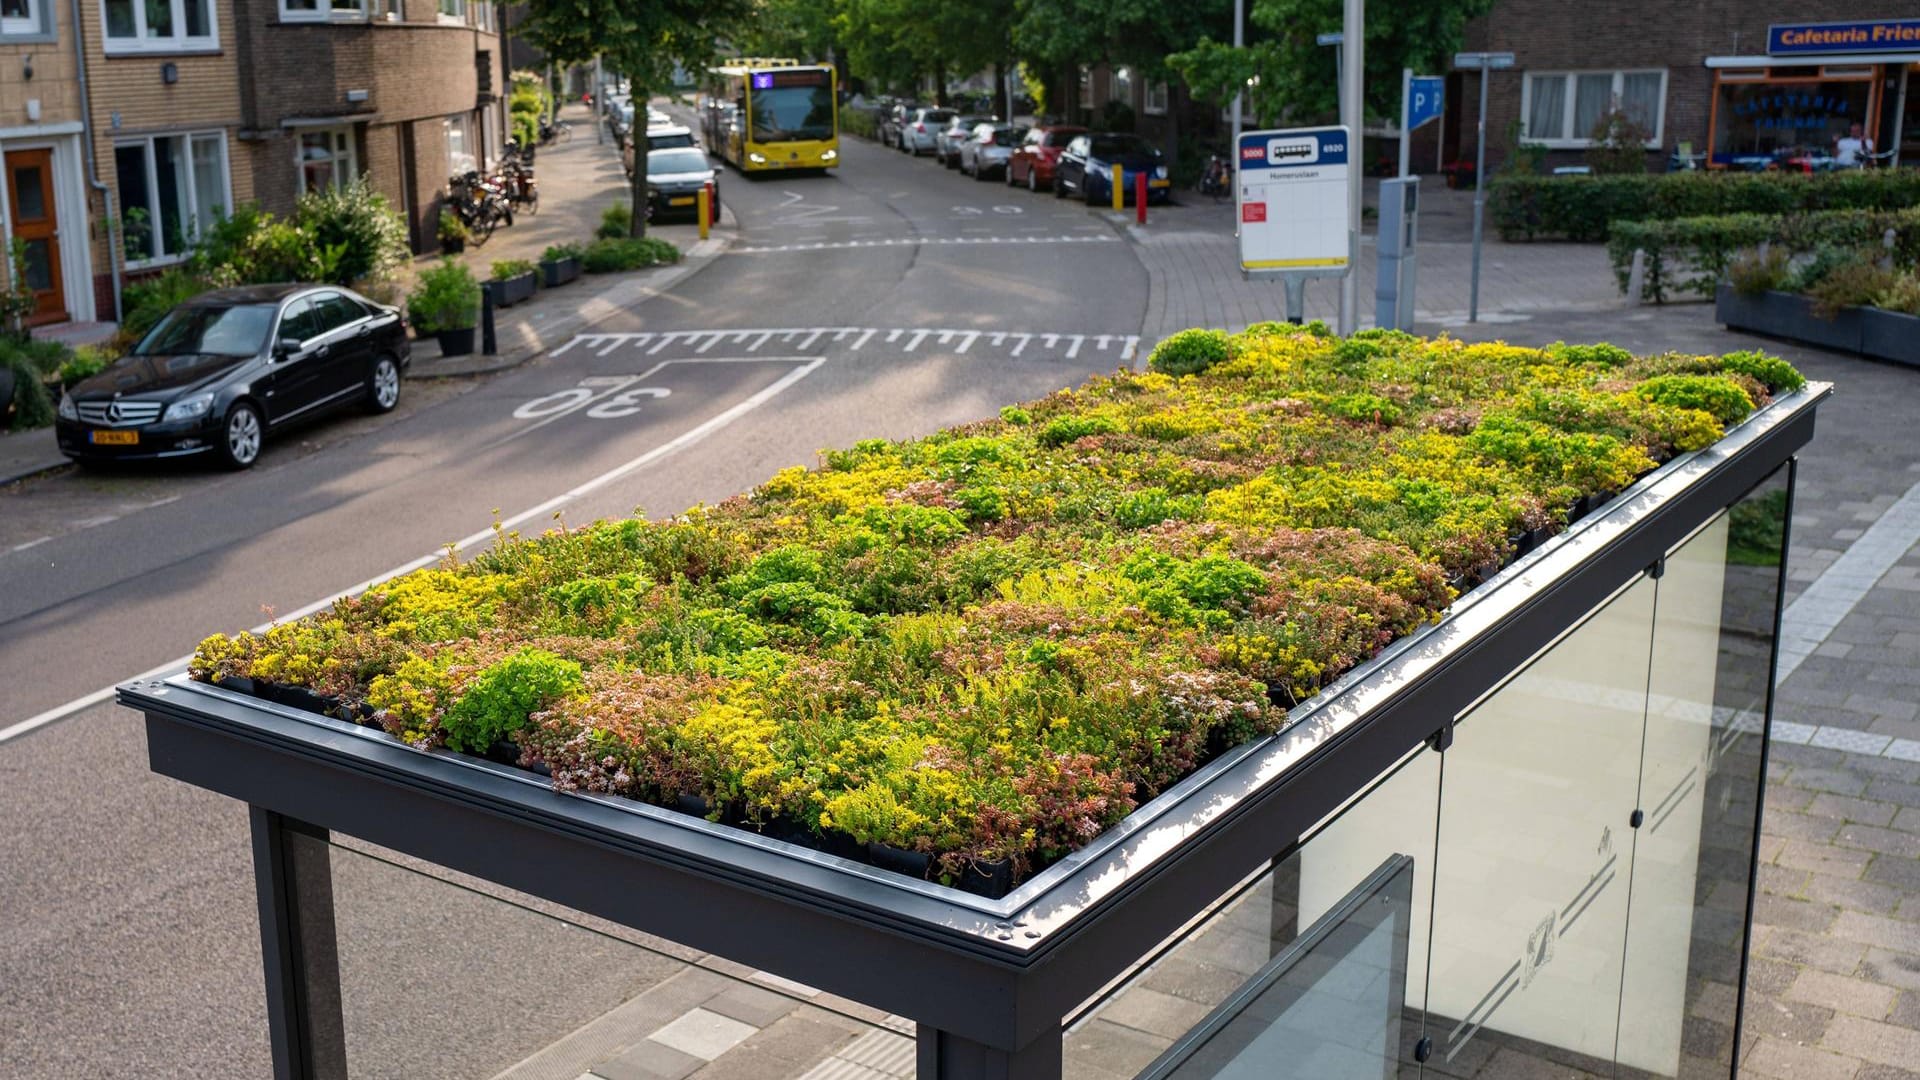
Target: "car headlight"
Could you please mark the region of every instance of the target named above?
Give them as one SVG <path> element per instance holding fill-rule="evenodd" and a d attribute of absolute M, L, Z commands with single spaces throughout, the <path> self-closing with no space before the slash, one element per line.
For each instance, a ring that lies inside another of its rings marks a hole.
<path fill-rule="evenodd" d="M 163 422 L 172 422 L 196 419 L 206 415 L 211 409 L 213 398 L 212 393 L 204 393 L 184 398 L 169 405 L 163 416 Z"/>
<path fill-rule="evenodd" d="M 826 161 L 836 160 L 838 155 L 836 150 L 828 149 L 821 154 L 821 160 Z"/>
<path fill-rule="evenodd" d="M 71 395 L 63 395 L 58 403 L 57 410 L 58 417 L 69 420 L 78 420 L 78 414 L 77 407 Z"/>
<path fill-rule="evenodd" d="M 1166 165 L 1155 166 L 1154 173 L 1155 179 L 1166 179 L 1168 172 Z"/>
<path fill-rule="evenodd" d="M 750 152 L 748 158 L 751 163 L 758 164 L 762 164 L 766 163 L 767 159 L 763 154 L 756 152 Z"/>

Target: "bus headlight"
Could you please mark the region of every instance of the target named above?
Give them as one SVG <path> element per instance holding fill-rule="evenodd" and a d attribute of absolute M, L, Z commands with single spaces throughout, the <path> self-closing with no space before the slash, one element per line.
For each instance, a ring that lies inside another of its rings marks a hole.
<path fill-rule="evenodd" d="M 837 150 L 829 149 L 821 153 L 820 160 L 825 161 L 832 161 L 837 159 Z"/>
<path fill-rule="evenodd" d="M 763 154 L 756 152 L 750 152 L 747 159 L 754 164 L 765 164 L 768 160 Z"/>

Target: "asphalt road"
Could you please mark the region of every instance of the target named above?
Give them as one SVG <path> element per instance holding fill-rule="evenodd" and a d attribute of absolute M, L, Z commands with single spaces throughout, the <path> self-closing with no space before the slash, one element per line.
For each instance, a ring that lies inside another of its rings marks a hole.
<path fill-rule="evenodd" d="M 655 517 L 738 493 L 776 471 L 864 437 L 904 437 L 980 417 L 1132 361 L 1147 301 L 1147 275 L 1112 225 L 1079 206 L 971 179 L 850 139 L 839 175 L 750 181 L 728 172 L 722 194 L 742 226 L 735 249 L 664 295 L 607 320 L 590 335 L 516 370 L 465 385 L 410 384 L 394 418 L 335 421 L 269 446 L 255 471 L 232 476 L 203 471 L 51 476 L 5 495 L 0 516 L 0 731 L 187 654 L 204 634 L 248 627 L 430 557 L 450 542 L 483 539 L 497 516 L 531 532 L 560 512 L 572 524 L 642 509 Z M 243 807 L 149 774 L 139 718 L 103 702 L 0 744 L 0 1077 L 257 1076 L 269 1072 L 246 819 Z M 368 1075 L 484 1075 L 583 1018 L 526 1006 L 556 984 L 551 971 L 525 973 L 527 996 L 497 998 L 508 1011 L 412 1030 L 382 1006 L 395 1037 L 358 1057 Z M 342 917 L 351 956 L 409 957 L 422 939 L 456 947 L 462 936 L 420 928 L 418 913 L 371 907 Z M 414 970 L 398 1000 L 444 1022 L 448 978 L 508 978 L 511 930 L 431 979 Z M 640 973 L 627 958 L 579 981 L 583 1000 L 614 1002 Z"/>

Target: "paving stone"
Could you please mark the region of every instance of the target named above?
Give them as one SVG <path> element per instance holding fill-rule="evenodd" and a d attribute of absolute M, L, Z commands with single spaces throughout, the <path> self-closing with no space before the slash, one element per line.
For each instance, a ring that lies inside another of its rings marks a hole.
<path fill-rule="evenodd" d="M 1762 817 L 1762 830 L 1767 834 L 1784 838 L 1814 842 L 1829 842 L 1839 830 L 1841 824 L 1832 817 L 1816 816 L 1768 807 Z"/>
<path fill-rule="evenodd" d="M 1851 1016 L 1835 1017 L 1826 1034 L 1824 1047 L 1859 1057 L 1866 1061 L 1902 1067 L 1920 1062 L 1920 1031 Z"/>
<path fill-rule="evenodd" d="M 1817 1044 L 1835 1014 L 1831 1008 L 1815 1004 L 1785 1000 L 1775 995 L 1757 999 L 1750 993 L 1744 1019 L 1750 1031 L 1760 1035 L 1805 1045 Z"/>
<path fill-rule="evenodd" d="M 1898 911 L 1902 902 L 1908 895 L 1904 889 L 1861 880 L 1834 877 L 1811 873 L 1807 878 L 1804 895 L 1808 899 L 1875 914 L 1893 915 Z"/>
<path fill-rule="evenodd" d="M 1794 787 L 1781 783 L 1767 783 L 1764 792 L 1764 802 L 1767 809 L 1804 810 L 1821 794 Z"/>
<path fill-rule="evenodd" d="M 1757 947 L 1757 954 L 1770 958 L 1808 966 L 1840 975 L 1852 975 L 1865 957 L 1869 943 L 1837 939 L 1827 935 L 1803 933 L 1784 929 L 1772 929 Z"/>
<path fill-rule="evenodd" d="M 711 1061 L 752 1035 L 757 1029 L 751 1025 L 703 1008 L 695 1008 L 652 1033 L 648 1038 L 707 1061 Z"/>
<path fill-rule="evenodd" d="M 1123 1076 L 1135 1076 L 1170 1045 L 1170 1041 L 1131 1029 L 1104 1023 L 1097 1019 L 1066 1036 L 1065 1054 L 1068 1059 Z"/>
<path fill-rule="evenodd" d="M 1884 1019 L 1892 1008 L 1897 992 L 1892 988 L 1849 977 L 1811 969 L 1802 970 L 1785 996 L 1790 999 L 1826 1007 L 1838 1013 L 1878 1020 Z"/>
<path fill-rule="evenodd" d="M 1898 1067 L 1874 1063 L 1869 1063 L 1862 1066 L 1861 1070 L 1855 1074 L 1854 1080 L 1920 1080 L 1920 1072 Z"/>
<path fill-rule="evenodd" d="M 1920 807 L 1920 783 L 1909 782 L 1885 778 L 1875 778 L 1868 783 L 1865 797 L 1880 801 L 1895 803 L 1907 808 Z"/>
<path fill-rule="evenodd" d="M 1755 898 L 1754 912 L 1756 924 L 1814 933 L 1825 930 L 1834 920 L 1837 909 L 1828 904 L 1811 902 L 1772 894 L 1762 893 Z"/>
<path fill-rule="evenodd" d="M 1100 1010 L 1101 1018 L 1111 1023 L 1146 1032 L 1171 1040 L 1179 1038 L 1201 1021 L 1210 1012 L 1206 1006 L 1143 986 L 1136 986 L 1129 989 Z"/>
<path fill-rule="evenodd" d="M 1752 994 L 1776 996 L 1785 992 L 1793 983 L 1799 970 L 1793 963 L 1755 956 L 1749 959 L 1748 970 L 1748 988 L 1750 992 L 1750 1006 Z"/>
<path fill-rule="evenodd" d="M 844 1080 L 865 1076 L 863 1066 L 834 1057 L 867 1032 L 878 1030 L 818 1008 L 803 1007 L 780 1018 L 693 1074 L 688 1080 L 770 1080 L 827 1074 Z M 887 1073 L 873 1070 L 869 1080 L 887 1077 Z"/>
<path fill-rule="evenodd" d="M 593 1073 L 608 1080 L 681 1080 L 706 1064 L 705 1060 L 651 1040 L 643 1039 L 614 1058 L 594 1066 Z"/>
<path fill-rule="evenodd" d="M 1908 805 L 1899 808 L 1889 825 L 1893 828 L 1911 833 L 1920 834 L 1920 806 Z"/>
<path fill-rule="evenodd" d="M 1822 793 L 1814 796 L 1805 811 L 1806 815 L 1874 826 L 1884 827 L 1890 824 L 1900 808 L 1892 804 L 1827 793 Z"/>
<path fill-rule="evenodd" d="M 705 1002 L 704 1007 L 712 1011 L 759 1028 L 764 1028 L 800 1005 L 796 1000 L 760 987 L 748 985 L 737 985 Z"/>
<path fill-rule="evenodd" d="M 1864 875 L 1866 880 L 1892 885 L 1914 893 L 1920 893 L 1920 860 L 1908 859 L 1882 855 L 1876 856 Z"/>
<path fill-rule="evenodd" d="M 1851 824 L 1842 826 L 1834 842 L 1840 846 L 1860 849 L 1903 858 L 1920 858 L 1920 834 L 1865 825 Z"/>
<path fill-rule="evenodd" d="M 1776 861 L 1780 866 L 1842 877 L 1859 877 L 1866 869 L 1871 857 L 1870 853 L 1835 847 L 1829 844 L 1814 843 L 1787 839 Z"/>
<path fill-rule="evenodd" d="M 1835 937 L 1905 953 L 1920 954 L 1920 923 L 1891 919 L 1859 912 L 1843 911 L 1838 915 L 1829 933 Z"/>
<path fill-rule="evenodd" d="M 1910 990 L 1920 990 L 1920 956 L 1900 953 L 1876 947 L 1870 947 L 1860 969 L 1859 976 L 1873 981 Z"/>
<path fill-rule="evenodd" d="M 1854 1080 L 1861 1064 L 1859 1059 L 1774 1038 L 1761 1037 L 1743 1062 L 1742 1073 L 1767 1077 L 1773 1080 Z"/>
<path fill-rule="evenodd" d="M 1885 1019 L 1890 1023 L 1920 1031 L 1920 990 L 1899 991 L 1893 1005 Z"/>
<path fill-rule="evenodd" d="M 1862 795 L 1867 789 L 1868 782 L 1849 772 L 1838 769 L 1795 766 L 1788 781 L 1793 786 L 1808 790 L 1834 793 L 1852 796 Z"/>

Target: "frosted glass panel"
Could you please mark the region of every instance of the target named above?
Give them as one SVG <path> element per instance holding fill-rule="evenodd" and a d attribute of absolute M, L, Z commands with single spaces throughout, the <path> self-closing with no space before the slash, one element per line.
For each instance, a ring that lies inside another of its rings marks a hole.
<path fill-rule="evenodd" d="M 1653 581 L 1644 578 L 1611 601 L 1460 720 L 1444 766 L 1428 1013 L 1436 1066 L 1446 1071 L 1472 1070 L 1498 1056 L 1532 1055 L 1519 1039 L 1556 1048 L 1552 1061 L 1604 1074 L 1612 1072 L 1626 924 L 1631 838 L 1629 822 L 1637 790 L 1654 594 Z"/>

